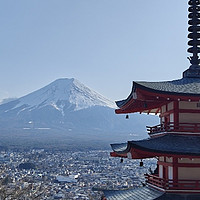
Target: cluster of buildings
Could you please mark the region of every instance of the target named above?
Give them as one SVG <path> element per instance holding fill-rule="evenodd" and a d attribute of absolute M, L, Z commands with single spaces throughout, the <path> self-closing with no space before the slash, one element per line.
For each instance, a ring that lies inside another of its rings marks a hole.
<path fill-rule="evenodd" d="M 146 160 L 143 167 L 140 166 L 140 161 L 132 160 L 126 160 L 123 162 L 118 158 L 111 158 L 108 151 L 71 152 L 64 152 L 59 151 L 53 152 L 41 150 L 32 150 L 27 152 L 11 151 L 4 151 L 0 152 L 0 199 L 49 199 L 101 199 L 102 194 L 101 189 L 122 189 L 133 188 L 137 186 L 141 187 L 144 180 L 143 174 L 148 172 L 151 167 L 151 171 L 155 169 L 155 160 L 153 159 Z M 24 169 L 18 166 L 23 163 L 25 167 L 27 169 Z"/>

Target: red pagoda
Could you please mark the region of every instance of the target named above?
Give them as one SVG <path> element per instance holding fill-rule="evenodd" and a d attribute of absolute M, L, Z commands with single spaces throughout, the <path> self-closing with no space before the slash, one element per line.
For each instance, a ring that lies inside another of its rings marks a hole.
<path fill-rule="evenodd" d="M 200 53 L 200 32 L 200 0 L 189 0 L 189 21 L 188 36 L 189 40 L 188 44 L 190 47 L 187 51 L 193 55 L 189 58 L 191 65 L 183 74 L 183 78 L 178 80 L 159 82 L 133 82 L 132 90 L 127 99 L 115 102 L 120 109 L 115 110 L 117 114 L 125 114 L 138 112 L 141 113 L 152 113 L 160 116 L 160 124 L 152 127 L 147 127 L 148 133 L 150 137 L 146 139 L 137 141 L 131 141 L 121 144 L 111 144 L 113 151 L 111 154 L 112 157 L 119 157 L 133 159 L 157 158 L 157 172 L 152 174 L 146 174 L 146 183 L 148 190 L 161 192 L 147 199 L 200 199 L 200 69 L 198 53 Z M 130 199 L 134 199 L 135 192 L 133 196 L 129 195 Z M 108 194 L 106 199 L 112 199 Z M 116 199 L 127 199 L 122 197 Z M 144 198 L 137 197 L 139 200 Z"/>

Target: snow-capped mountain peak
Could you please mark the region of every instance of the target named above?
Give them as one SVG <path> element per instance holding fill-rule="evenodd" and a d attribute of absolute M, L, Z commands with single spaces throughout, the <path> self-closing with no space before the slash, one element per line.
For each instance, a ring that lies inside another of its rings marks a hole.
<path fill-rule="evenodd" d="M 136 116 L 127 121 L 123 115 L 115 115 L 113 107 L 115 107 L 115 103 L 109 100 L 85 86 L 75 79 L 59 79 L 36 91 L 17 99 L 0 105 L 0 140 L 5 141 L 1 144 L 8 144 L 14 146 L 18 145 L 23 148 L 27 145 L 34 145 L 30 148 L 37 147 L 52 148 L 53 144 L 56 149 L 62 147 L 67 148 L 76 145 L 75 148 L 84 146 L 83 141 L 89 142 L 94 141 L 90 144 L 95 145 L 101 144 L 102 140 L 106 141 L 106 145 L 107 147 L 109 137 L 113 138 L 114 132 L 124 139 L 124 135 L 135 133 L 135 127 L 140 134 L 144 129 L 138 129 L 145 120 L 141 114 L 138 120 Z M 149 115 L 148 118 L 148 125 L 152 125 L 149 122 Z M 116 135 L 114 137 L 116 140 Z"/>
<path fill-rule="evenodd" d="M 58 79 L 46 86 L 36 91 L 29 94 L 18 99 L 19 103 L 14 107 L 17 108 L 26 105 L 26 109 L 34 109 L 43 107 L 49 105 L 62 112 L 64 107 L 68 106 L 72 108 L 73 106 L 73 110 L 79 110 L 87 108 L 93 106 L 105 106 L 113 108 L 115 108 L 115 104 L 101 95 L 94 91 L 93 91 L 81 83 L 77 80 L 73 78 L 70 79 L 66 78 L 61 78 L 63 79 Z"/>

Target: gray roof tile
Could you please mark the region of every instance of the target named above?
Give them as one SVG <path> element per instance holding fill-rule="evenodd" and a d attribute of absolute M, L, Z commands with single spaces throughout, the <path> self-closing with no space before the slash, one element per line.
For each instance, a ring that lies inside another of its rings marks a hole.
<path fill-rule="evenodd" d="M 184 78 L 180 79 L 171 81 L 155 82 L 139 82 L 141 81 L 135 82 L 135 83 L 141 86 L 151 89 L 164 92 L 180 93 L 187 94 L 200 94 L 200 79 L 198 78 Z"/>
<path fill-rule="evenodd" d="M 105 195 L 107 200 L 153 200 L 163 195 L 165 193 L 148 186 L 144 186 L 146 187 L 141 187 L 133 189 L 125 190 L 105 190 L 103 191 Z"/>
<path fill-rule="evenodd" d="M 172 134 L 168 134 L 158 137 L 152 138 L 136 141 L 129 141 L 128 143 L 116 144 L 112 144 L 111 146 L 113 150 L 117 153 L 127 153 L 131 147 L 136 148 L 147 151 L 152 152 L 168 153 L 172 154 L 191 155 L 193 155 L 200 156 L 200 136 L 192 136 L 194 135 L 188 136 Z"/>

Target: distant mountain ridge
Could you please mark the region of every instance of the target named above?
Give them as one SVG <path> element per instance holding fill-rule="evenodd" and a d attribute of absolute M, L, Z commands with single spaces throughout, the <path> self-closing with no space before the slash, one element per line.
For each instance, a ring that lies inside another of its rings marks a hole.
<path fill-rule="evenodd" d="M 18 99 L 16 100 L 18 101 L 17 105 L 13 108 L 11 109 L 16 109 L 20 107 L 22 107 L 23 110 L 27 109 L 31 110 L 41 108 L 48 105 L 53 107 L 59 111 L 63 114 L 64 114 L 63 109 L 65 106 L 68 106 L 74 110 L 79 110 L 88 108 L 92 106 L 105 106 L 113 108 L 115 107 L 114 102 L 111 101 L 94 91 L 93 91 L 81 83 L 77 80 L 73 78 L 69 79 L 65 78 L 61 79 L 59 79 L 40 89 L 25 96 Z M 9 110 L 6 111 L 9 112 Z"/>
<path fill-rule="evenodd" d="M 13 140 L 11 143 L 19 141 L 19 143 L 27 140 L 28 142 L 37 141 L 37 145 L 41 142 L 45 144 L 49 143 L 50 137 L 52 143 L 59 139 L 59 145 L 61 141 L 65 144 L 74 142 L 75 141 L 85 142 L 94 141 L 102 141 L 106 142 L 120 139 L 130 138 L 134 135 L 135 138 L 138 133 L 139 137 L 144 136 L 145 125 L 149 125 L 156 121 L 154 117 L 147 116 L 150 123 L 144 124 L 147 120 L 146 115 L 134 115 L 134 117 L 127 121 L 123 115 L 116 115 L 114 111 L 115 103 L 87 87 L 74 78 L 62 78 L 55 81 L 42 88 L 27 95 L 4 104 L 0 104 L 0 143 L 9 138 Z M 123 137 L 119 136 L 123 133 Z"/>

